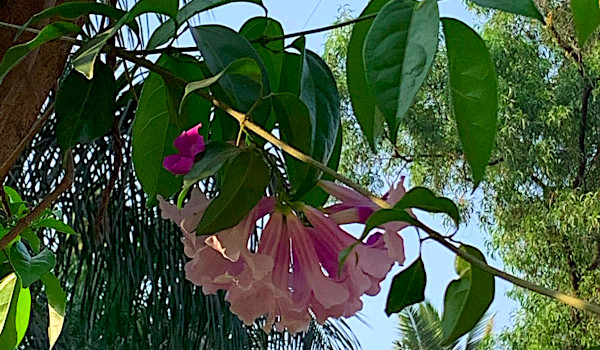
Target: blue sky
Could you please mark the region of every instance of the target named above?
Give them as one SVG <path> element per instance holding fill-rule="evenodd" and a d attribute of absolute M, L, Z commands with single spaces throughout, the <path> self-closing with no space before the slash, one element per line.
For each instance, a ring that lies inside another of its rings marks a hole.
<path fill-rule="evenodd" d="M 348 5 L 354 16 L 358 15 L 367 4 L 367 0 L 304 0 L 300 1 L 280 0 L 262 0 L 269 11 L 269 15 L 281 22 L 286 33 L 330 25 L 335 19 L 341 6 Z M 360 321 L 356 316 L 347 321 L 365 349 L 391 349 L 393 340 L 397 339 L 397 316 L 387 317 L 384 312 L 386 298 L 392 278 L 403 268 L 396 266 L 382 285 L 382 291 L 377 297 L 365 297 Z M 454 271 L 454 255 L 436 243 L 427 241 L 421 249 L 428 276 L 426 296 L 441 312 L 443 306 L 443 299 L 446 286 L 456 275 Z M 219 23 L 238 29 L 249 18 L 264 14 L 257 5 L 234 3 L 215 10 L 198 18 L 201 23 Z M 490 311 L 495 314 L 496 330 L 510 326 L 510 314 L 518 305 L 504 295 L 512 287 L 508 284 L 496 278 L 496 295 Z M 442 16 L 457 18 L 467 23 L 474 24 L 474 18 L 468 12 L 460 0 L 443 0 L 439 2 Z M 475 222 L 460 228 L 457 239 L 474 246 L 485 252 L 484 244 L 486 235 Z M 416 232 L 411 228 L 404 231 L 407 257 L 407 265 L 418 256 L 419 249 Z M 307 37 L 307 46 L 317 52 L 322 52 L 325 35 L 320 33 Z M 433 227 L 443 229 L 438 219 L 423 214 L 419 217 Z M 179 45 L 194 45 L 190 38 L 185 36 L 180 39 Z M 501 262 L 487 259 L 493 266 L 502 267 Z"/>

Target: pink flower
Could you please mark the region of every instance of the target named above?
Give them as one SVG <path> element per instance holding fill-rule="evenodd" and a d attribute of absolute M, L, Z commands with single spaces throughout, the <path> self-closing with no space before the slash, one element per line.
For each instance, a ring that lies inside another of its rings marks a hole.
<path fill-rule="evenodd" d="M 370 215 L 381 208 L 374 203 L 368 198 L 353 190 L 329 181 L 321 180 L 318 185 L 329 194 L 339 199 L 341 203 L 336 204 L 324 209 L 326 213 L 339 224 L 360 223 L 364 224 Z M 384 231 L 382 239 L 390 258 L 403 264 L 405 260 L 403 237 L 398 234 L 400 230 L 410 225 L 404 222 L 390 222 L 380 226 Z M 400 183 L 391 189 L 384 197 L 387 203 L 393 206 L 403 197 L 406 192 L 403 184 L 404 178 L 403 176 Z"/>
<path fill-rule="evenodd" d="M 203 124 L 199 124 L 191 129 L 184 132 L 174 140 L 174 146 L 179 150 L 178 154 L 167 156 L 164 160 L 163 165 L 167 170 L 176 175 L 184 175 L 190 172 L 193 166 L 195 157 L 197 154 L 203 152 L 205 148 L 205 145 L 203 136 L 199 134 L 199 130 Z"/>
<path fill-rule="evenodd" d="M 351 317 L 362 308 L 362 294 L 375 295 L 381 290 L 379 285 L 394 264 L 381 235 L 374 235 L 364 244 L 359 244 L 343 266 L 339 267 L 338 258 L 341 252 L 357 240 L 342 229 L 336 221 L 317 210 L 307 206 L 301 208 L 312 227 L 305 225 L 292 209 L 281 204 L 275 205 L 276 199 L 272 197 L 263 198 L 255 208 L 236 226 L 209 236 L 196 237 L 194 231 L 209 202 L 196 187 L 188 203 L 180 210 L 160 198 L 160 205 L 164 217 L 175 221 L 182 229 L 184 236 L 185 254 L 192 260 L 185 265 L 186 278 L 195 284 L 201 286 L 204 294 L 214 294 L 220 289 L 226 290 L 226 300 L 231 304 L 230 308 L 245 324 L 252 324 L 258 317 L 266 317 L 265 331 L 274 326 L 279 330 L 284 328 L 293 333 L 306 330 L 314 316 L 319 323 L 323 323 L 330 317 Z M 248 248 L 248 243 L 252 235 L 258 232 L 258 250 L 251 252 Z M 262 218 L 268 219 L 265 228 L 256 232 L 256 221 Z"/>

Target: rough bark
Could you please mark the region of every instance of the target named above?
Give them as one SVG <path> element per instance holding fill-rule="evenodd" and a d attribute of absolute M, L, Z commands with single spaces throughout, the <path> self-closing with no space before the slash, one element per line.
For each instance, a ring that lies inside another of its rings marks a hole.
<path fill-rule="evenodd" d="M 39 116 L 39 112 L 47 98 L 48 94 L 54 87 L 63 70 L 71 45 L 56 41 L 45 45 L 33 51 L 17 66 L 6 76 L 0 87 L 0 141 L 0 164 L 4 164 L 19 143 L 27 134 Z M 67 1 L 65 0 L 0 0 L 0 21 L 19 25 L 25 23 L 32 15 L 48 8 Z M 15 34 L 14 30 L 0 28 L 0 58 L 15 43 L 13 39 Z M 33 36 L 25 32 L 17 42 L 29 41 Z M 47 23 L 39 23 L 38 28 L 42 27 Z"/>

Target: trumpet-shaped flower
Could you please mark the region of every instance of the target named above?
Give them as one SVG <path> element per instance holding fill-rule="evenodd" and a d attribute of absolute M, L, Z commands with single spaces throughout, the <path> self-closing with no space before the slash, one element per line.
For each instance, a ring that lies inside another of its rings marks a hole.
<path fill-rule="evenodd" d="M 353 190 L 329 181 L 322 180 L 318 183 L 324 191 L 341 201 L 341 202 L 324 209 L 326 213 L 339 224 L 360 223 L 364 224 L 371 214 L 380 209 L 379 207 L 368 198 Z M 404 222 L 390 222 L 382 225 L 381 227 L 384 231 L 383 238 L 384 244 L 391 258 L 402 264 L 405 260 L 403 237 L 399 235 L 399 231 L 410 225 Z M 404 196 L 406 190 L 403 184 L 404 176 L 396 187 L 392 187 L 384 197 L 387 203 L 393 206 Z M 380 240 L 379 236 L 375 236 L 375 240 Z"/>
<path fill-rule="evenodd" d="M 364 244 L 359 244 L 341 267 L 338 262 L 339 253 L 356 242 L 355 238 L 342 229 L 334 219 L 313 208 L 306 206 L 301 208 L 307 220 L 306 224 L 290 209 L 275 204 L 276 200 L 272 197 L 263 198 L 255 208 L 236 226 L 209 236 L 196 237 L 194 232 L 209 202 L 196 187 L 189 201 L 181 210 L 160 198 L 160 204 L 164 218 L 169 218 L 180 226 L 184 235 L 185 254 L 192 259 L 185 266 L 186 278 L 195 284 L 201 286 L 204 294 L 213 294 L 220 289 L 226 290 L 226 300 L 231 304 L 230 308 L 245 324 L 250 324 L 260 317 L 265 317 L 267 331 L 274 324 L 279 331 L 284 328 L 293 333 L 306 330 L 314 316 L 320 324 L 330 317 L 352 316 L 362 308 L 361 295 L 376 295 L 379 291 L 381 282 L 394 264 L 381 235 L 374 235 Z M 252 252 L 248 248 L 250 237 L 258 232 L 258 248 Z M 262 218 L 268 219 L 265 228 L 256 232 L 256 221 Z"/>
<path fill-rule="evenodd" d="M 163 165 L 165 169 L 176 175 L 184 175 L 190 172 L 193 166 L 195 157 L 197 154 L 203 152 L 205 148 L 205 145 L 203 136 L 199 134 L 199 130 L 202 126 L 202 124 L 198 124 L 193 128 L 184 132 L 174 140 L 173 143 L 180 153 L 168 156 L 164 160 Z"/>

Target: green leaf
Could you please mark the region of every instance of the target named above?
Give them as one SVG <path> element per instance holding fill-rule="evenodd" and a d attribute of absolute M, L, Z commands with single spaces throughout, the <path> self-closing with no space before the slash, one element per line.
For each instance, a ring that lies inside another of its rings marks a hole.
<path fill-rule="evenodd" d="M 8 315 L 16 284 L 17 284 L 17 278 L 15 273 L 11 273 L 4 277 L 0 283 L 0 334 L 3 330 Z"/>
<path fill-rule="evenodd" d="M 425 299 L 426 273 L 422 259 L 419 257 L 414 263 L 394 277 L 387 300 L 385 313 L 389 316 L 394 313 L 398 313 L 407 306 L 424 301 Z"/>
<path fill-rule="evenodd" d="M 367 36 L 363 53 L 367 81 L 378 105 L 388 124 L 392 143 L 396 142 L 397 133 L 399 125 L 428 74 L 437 50 L 439 26 L 439 14 L 436 0 L 425 0 L 421 2 L 410 0 L 398 0 L 390 2 L 382 8 L 372 24 Z"/>
<path fill-rule="evenodd" d="M 600 24 L 600 5 L 598 0 L 571 0 L 571 7 L 579 44 L 580 47 L 584 47 L 585 44 L 590 35 L 594 33 Z"/>
<path fill-rule="evenodd" d="M 407 209 L 411 208 L 420 209 L 432 213 L 444 213 L 451 217 L 456 225 L 458 226 L 460 222 L 460 216 L 458 208 L 453 201 L 444 197 L 438 197 L 429 189 L 421 187 L 416 187 L 407 192 L 394 207 L 396 209 Z"/>
<path fill-rule="evenodd" d="M 177 23 L 180 25 L 184 23 L 194 16 L 202 12 L 233 2 L 245 2 L 254 3 L 264 8 L 264 6 L 260 0 L 192 0 L 185 5 L 177 14 Z M 154 49 L 168 42 L 172 38 L 173 38 L 177 31 L 177 25 L 173 19 L 169 19 L 158 27 L 153 33 L 147 45 L 147 49 Z"/>
<path fill-rule="evenodd" d="M 45 250 L 35 256 L 31 256 L 22 242 L 18 241 L 11 247 L 9 258 L 12 265 L 15 271 L 22 281 L 23 288 L 28 288 L 33 283 L 38 280 L 44 275 L 52 270 L 56 263 L 56 256 L 49 250 Z"/>
<path fill-rule="evenodd" d="M 27 207 L 21 197 L 16 190 L 8 186 L 4 186 L 5 193 L 8 197 L 9 206 L 12 214 L 14 218 L 19 218 L 25 215 L 28 211 Z"/>
<path fill-rule="evenodd" d="M 361 241 L 366 238 L 369 232 L 375 228 L 380 226 L 386 223 L 396 221 L 405 222 L 413 225 L 417 225 L 418 221 L 409 214 L 406 210 L 402 209 L 381 209 L 372 214 L 366 221 L 365 228 L 362 235 L 360 239 Z"/>
<path fill-rule="evenodd" d="M 257 62 L 261 69 L 262 75 L 262 90 L 249 88 L 255 86 L 254 80 L 242 75 L 227 75 L 218 81 L 227 96 L 226 102 L 239 111 L 247 114 L 262 96 L 266 96 L 271 92 L 267 74 L 261 59 L 250 43 L 242 36 L 229 28 L 217 25 L 206 25 L 196 27 L 191 29 L 195 41 L 211 73 L 215 75 L 224 70 L 231 63 L 242 58 L 249 58 Z M 261 126 L 265 124 L 271 108 L 268 104 L 262 103 L 252 112 L 252 119 Z"/>
<path fill-rule="evenodd" d="M 240 154 L 240 149 L 225 142 L 219 141 L 212 141 L 207 143 L 204 151 L 201 155 L 200 159 L 196 161 L 191 171 L 184 176 L 184 185 L 187 187 L 216 174 L 222 167 L 227 162 Z"/>
<path fill-rule="evenodd" d="M 494 144 L 497 129 L 498 111 L 498 92 L 496 75 L 493 63 L 484 42 L 477 33 L 462 22 L 454 19 L 444 18 L 443 23 L 448 55 L 449 73 L 449 79 L 454 115 L 466 158 L 471 167 L 474 182 L 476 188 L 484 176 L 485 169 L 489 161 Z"/>
<path fill-rule="evenodd" d="M 81 16 L 92 14 L 104 16 L 117 20 L 121 19 L 127 12 L 106 4 L 86 1 L 74 1 L 60 4 L 44 10 L 31 17 L 22 27 L 16 35 L 16 37 L 19 37 L 25 29 L 45 19 L 53 17 L 59 17 L 65 19 L 75 19 Z M 135 22 L 130 24 L 134 31 L 139 32 L 139 28 Z"/>
<path fill-rule="evenodd" d="M 273 40 L 264 45 L 258 42 L 252 43 L 252 46 L 261 58 L 268 76 L 272 91 L 278 91 L 279 87 L 279 81 L 283 63 L 284 51 L 284 40 Z M 280 37 L 284 35 L 282 25 L 274 19 L 267 17 L 255 17 L 248 20 L 242 27 L 239 32 L 243 36 L 249 41 L 256 41 L 262 38 L 269 38 Z"/>
<path fill-rule="evenodd" d="M 56 135 L 59 146 L 65 151 L 80 143 L 90 143 L 110 131 L 114 123 L 115 102 L 117 93 L 116 83 L 112 69 L 99 61 L 96 67 L 96 74 L 90 81 L 73 69 L 63 81 L 58 90 L 56 100 L 56 116 L 57 120 Z"/>
<path fill-rule="evenodd" d="M 9 71 L 24 59 L 29 52 L 48 42 L 58 39 L 63 36 L 83 33 L 80 27 L 74 24 L 67 22 L 55 22 L 43 28 L 34 39 L 25 43 L 13 46 L 6 51 L 0 63 L 0 85 Z"/>
<path fill-rule="evenodd" d="M 254 83 L 253 86 L 248 86 L 246 88 L 258 90 L 262 89 L 262 72 L 257 62 L 250 58 L 241 58 L 232 62 L 223 70 L 211 77 L 200 81 L 192 82 L 186 85 L 184 95 L 182 99 L 182 103 L 192 92 L 207 88 L 226 76 L 238 75 L 249 78 L 249 83 Z"/>
<path fill-rule="evenodd" d="M 15 349 L 21 342 L 28 328 L 31 310 L 31 294 L 29 288 L 22 288 L 21 281 L 18 277 L 13 293 L 8 314 L 1 333 L 0 334 L 0 349 Z"/>
<path fill-rule="evenodd" d="M 238 224 L 260 200 L 263 196 L 270 179 L 270 175 L 269 168 L 262 159 L 251 151 L 245 151 L 236 156 L 226 170 L 223 183 L 218 196 L 212 200 L 204 213 L 196 231 L 196 235 L 201 235 L 212 234 L 232 227 Z"/>
<path fill-rule="evenodd" d="M 56 231 L 72 235 L 80 236 L 73 228 L 72 229 L 69 225 L 58 219 L 52 218 L 45 218 L 34 223 L 34 228 L 47 228 L 56 230 Z"/>
<path fill-rule="evenodd" d="M 50 349 L 52 349 L 56 342 L 62 330 L 66 311 L 66 303 L 67 299 L 66 294 L 61 286 L 59 281 L 55 275 L 48 273 L 41 278 L 45 288 L 45 293 L 47 298 L 49 311 L 49 322 L 48 333 L 50 345 Z"/>
<path fill-rule="evenodd" d="M 480 6 L 485 7 L 496 9 L 503 11 L 525 16 L 532 18 L 537 19 L 544 23 L 545 23 L 544 18 L 539 11 L 535 4 L 532 0 L 470 0 L 474 3 Z"/>
<path fill-rule="evenodd" d="M 272 106 L 277 120 L 279 124 L 279 130 L 283 141 L 305 154 L 312 154 L 311 136 L 311 118 L 307 107 L 299 98 L 290 93 L 272 94 Z M 305 182 L 316 182 L 317 174 L 309 165 L 294 158 L 286 153 L 284 154 L 287 170 L 288 178 L 291 185 L 291 193 L 295 194 Z"/>
<path fill-rule="evenodd" d="M 444 309 L 442 320 L 442 331 L 445 345 L 450 344 L 473 329 L 486 312 L 493 300 L 494 296 L 495 281 L 493 276 L 477 267 L 473 266 L 457 256 L 455 268 L 460 277 L 452 281 L 447 288 L 445 296 Z M 475 248 L 467 245 L 462 245 L 460 249 L 482 261 L 485 262 L 485 258 L 481 252 Z"/>
<path fill-rule="evenodd" d="M 41 245 L 41 241 L 40 239 L 32 229 L 28 227 L 19 235 L 28 242 L 29 242 L 31 248 L 35 254 L 39 254 Z"/>
<path fill-rule="evenodd" d="M 82 46 L 75 54 L 73 61 L 73 65 L 75 69 L 84 75 L 89 79 L 93 79 L 95 61 L 102 50 L 109 40 L 115 36 L 123 26 L 136 19 L 136 17 L 149 12 L 157 13 L 166 15 L 172 18 L 176 18 L 178 10 L 178 0 L 141 0 L 136 3 L 134 7 L 111 28 L 93 38 Z"/>
<path fill-rule="evenodd" d="M 159 194 L 166 198 L 170 197 L 181 188 L 182 177 L 177 177 L 162 167 L 165 156 L 178 153 L 172 141 L 183 132 L 201 122 L 204 126 L 199 132 L 207 137 L 211 104 L 199 96 L 189 96 L 183 105 L 179 115 L 179 105 L 184 93 L 184 85 L 180 86 L 172 82 L 165 82 L 161 76 L 151 72 L 144 83 L 132 131 L 132 156 L 137 176 L 144 190 L 148 195 L 148 205 L 152 206 L 157 204 L 156 195 Z M 158 65 L 187 80 L 203 80 L 204 76 L 200 65 L 194 58 L 184 55 L 162 55 L 158 61 Z"/>
<path fill-rule="evenodd" d="M 367 83 L 363 55 L 363 50 L 366 38 L 374 19 L 367 19 L 355 24 L 352 30 L 352 34 L 348 44 L 347 57 L 347 83 L 353 110 L 360 126 L 372 149 L 375 150 L 377 139 L 384 133 L 384 119 L 376 106 L 376 102 L 372 91 Z M 363 17 L 377 13 L 389 0 L 372 0 L 368 4 L 359 17 Z"/>

